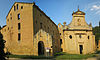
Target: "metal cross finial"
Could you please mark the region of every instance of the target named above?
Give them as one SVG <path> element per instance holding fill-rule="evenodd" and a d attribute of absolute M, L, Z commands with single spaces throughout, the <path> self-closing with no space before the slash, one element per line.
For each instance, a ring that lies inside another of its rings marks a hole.
<path fill-rule="evenodd" d="M 80 11 L 79 8 L 79 4 L 78 7 L 78 11 Z"/>

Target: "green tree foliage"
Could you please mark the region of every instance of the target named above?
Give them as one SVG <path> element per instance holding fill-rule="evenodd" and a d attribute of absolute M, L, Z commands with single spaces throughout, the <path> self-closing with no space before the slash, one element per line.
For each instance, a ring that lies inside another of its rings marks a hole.
<path fill-rule="evenodd" d="M 98 44 L 98 40 L 100 40 L 100 27 L 98 26 L 97 26 L 93 28 L 93 34 L 95 35 L 95 39 Z"/>
<path fill-rule="evenodd" d="M 0 60 L 5 60 L 5 54 L 4 50 L 5 44 L 4 45 L 5 41 L 4 39 L 3 41 L 3 36 L 0 31 Z"/>
<path fill-rule="evenodd" d="M 0 25 L 0 29 L 1 31 L 1 27 Z"/>

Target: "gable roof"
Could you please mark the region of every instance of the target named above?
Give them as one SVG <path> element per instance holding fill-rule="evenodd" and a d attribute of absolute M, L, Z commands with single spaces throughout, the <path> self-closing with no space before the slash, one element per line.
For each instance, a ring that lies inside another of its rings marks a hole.
<path fill-rule="evenodd" d="M 85 15 L 85 13 L 79 10 L 79 9 L 78 7 L 78 11 L 72 13 L 73 16 L 74 14 L 77 15 Z"/>
<path fill-rule="evenodd" d="M 14 5 L 17 3 L 21 3 L 28 4 L 32 4 L 34 3 L 22 2 L 15 2 L 10 9 L 6 17 L 7 18 Z"/>

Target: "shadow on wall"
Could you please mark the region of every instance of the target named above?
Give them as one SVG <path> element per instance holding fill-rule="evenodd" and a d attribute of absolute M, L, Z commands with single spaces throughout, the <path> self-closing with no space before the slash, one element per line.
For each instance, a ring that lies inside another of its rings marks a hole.
<path fill-rule="evenodd" d="M 6 55 L 4 51 L 5 43 L 7 41 L 3 40 L 3 36 L 0 31 L 0 60 L 5 60 L 5 57 Z"/>

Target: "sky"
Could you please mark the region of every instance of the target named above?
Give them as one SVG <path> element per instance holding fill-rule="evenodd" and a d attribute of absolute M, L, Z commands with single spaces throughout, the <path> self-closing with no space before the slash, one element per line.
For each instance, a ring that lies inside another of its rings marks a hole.
<path fill-rule="evenodd" d="M 35 2 L 37 6 L 39 6 L 40 9 L 45 13 L 46 13 L 46 15 L 50 17 L 52 21 L 53 19 L 54 23 L 56 23 L 57 26 L 59 22 L 60 23 L 63 24 L 63 22 L 66 22 L 68 26 L 68 24 L 72 21 L 72 14 L 74 10 L 74 12 L 77 11 L 79 5 L 79 9 L 84 12 L 86 13 L 85 18 L 85 19 L 88 24 L 91 23 L 92 23 L 93 28 L 94 27 L 99 25 L 100 17 L 100 0 L 0 0 L 0 26 L 2 26 L 6 25 L 6 17 L 10 9 L 15 2 L 27 2 L 31 3 Z"/>

